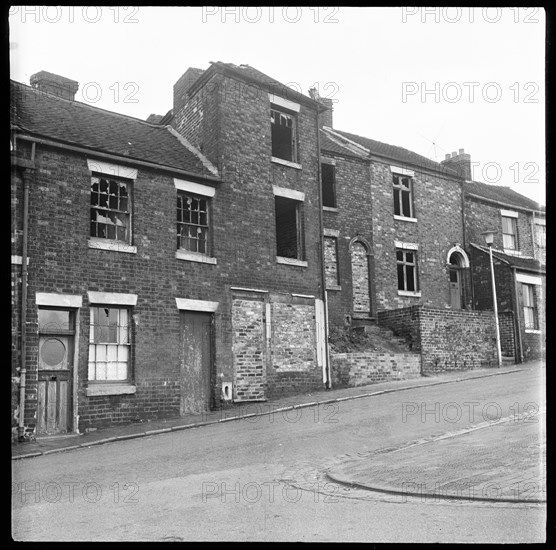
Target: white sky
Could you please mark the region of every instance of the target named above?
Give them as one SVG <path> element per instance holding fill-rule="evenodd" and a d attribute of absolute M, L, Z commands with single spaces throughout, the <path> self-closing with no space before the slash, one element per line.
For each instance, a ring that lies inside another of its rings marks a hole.
<path fill-rule="evenodd" d="M 27 84 L 31 75 L 43 69 L 78 81 L 81 85 L 75 99 L 145 120 L 150 113 L 165 114 L 172 106 L 173 85 L 189 66 L 207 69 L 211 60 L 250 65 L 306 94 L 316 83 L 322 96 L 335 99 L 333 127 L 406 148 L 440 162 L 447 153 L 464 148 L 476 165 L 473 179 L 508 187 L 545 204 L 545 91 L 544 87 L 545 15 L 541 8 L 369 8 L 251 7 L 247 8 L 157 7 L 16 7 L 10 9 L 11 78 Z"/>

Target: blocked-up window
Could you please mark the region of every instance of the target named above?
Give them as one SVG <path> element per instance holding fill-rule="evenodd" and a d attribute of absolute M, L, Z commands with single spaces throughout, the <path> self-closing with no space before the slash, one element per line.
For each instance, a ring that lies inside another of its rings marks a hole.
<path fill-rule="evenodd" d="M 394 209 L 394 214 L 399 216 L 408 217 L 414 217 L 413 210 L 412 181 L 411 177 L 397 174 L 393 174 L 393 187 Z"/>
<path fill-rule="evenodd" d="M 111 306 L 96 306 L 90 308 L 90 328 L 88 374 L 88 380 L 98 382 L 106 382 L 127 381 L 130 377 L 130 362 L 131 348 L 129 320 L 130 316 L 129 309 Z"/>
<path fill-rule="evenodd" d="M 321 174 L 322 194 L 323 206 L 335 208 L 336 206 L 336 174 L 334 165 L 326 163 L 321 163 Z"/>
<path fill-rule="evenodd" d="M 92 176 L 91 183 L 90 233 L 91 237 L 120 241 L 131 245 L 131 184 L 127 181 L 107 176 Z"/>
<path fill-rule="evenodd" d="M 275 196 L 276 245 L 277 256 L 301 260 L 304 260 L 303 242 L 302 203 L 296 200 L 279 196 Z"/>
<path fill-rule="evenodd" d="M 416 292 L 418 289 L 418 283 L 417 262 L 416 251 L 411 250 L 396 249 L 397 266 L 398 290 L 405 291 Z"/>
<path fill-rule="evenodd" d="M 208 254 L 209 230 L 209 200 L 208 198 L 182 192 L 178 192 L 177 199 L 177 248 L 188 251 L 204 254 Z"/>
<path fill-rule="evenodd" d="M 517 231 L 517 222 L 516 218 L 512 217 L 502 216 L 503 249 L 508 250 L 518 250 Z"/>
<path fill-rule="evenodd" d="M 333 237 L 324 237 L 324 249 L 326 287 L 334 287 L 340 285 L 337 255 L 337 238 Z"/>
<path fill-rule="evenodd" d="M 536 303 L 535 289 L 535 285 L 522 283 L 523 302 L 525 329 L 535 330 L 538 329 L 538 319 Z"/>
<path fill-rule="evenodd" d="M 539 224 L 535 224 L 536 239 L 536 243 L 538 247 L 542 248 L 546 248 L 546 226 L 544 225 Z"/>
<path fill-rule="evenodd" d="M 272 156 L 288 161 L 297 163 L 297 139 L 296 135 L 297 129 L 297 118 L 295 114 L 280 110 L 273 106 L 271 109 L 271 128 L 272 150 Z"/>

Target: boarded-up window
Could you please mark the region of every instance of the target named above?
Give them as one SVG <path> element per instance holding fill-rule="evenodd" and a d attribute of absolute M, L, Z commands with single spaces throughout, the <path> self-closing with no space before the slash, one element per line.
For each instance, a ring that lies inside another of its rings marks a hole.
<path fill-rule="evenodd" d="M 352 278 L 353 300 L 353 311 L 356 312 L 369 314 L 371 310 L 370 301 L 369 274 L 369 267 L 367 251 L 364 245 L 358 241 L 352 244 L 351 256 Z"/>
<path fill-rule="evenodd" d="M 325 237 L 324 240 L 325 275 L 327 288 L 331 287 L 335 287 L 339 285 L 339 277 L 337 255 L 337 239 L 334 237 Z"/>

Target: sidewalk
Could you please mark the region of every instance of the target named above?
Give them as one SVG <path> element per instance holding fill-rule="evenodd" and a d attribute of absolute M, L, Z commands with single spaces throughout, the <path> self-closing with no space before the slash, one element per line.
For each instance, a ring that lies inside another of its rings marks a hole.
<path fill-rule="evenodd" d="M 123 440 L 149 436 L 157 434 L 225 422 L 262 414 L 271 414 L 284 410 L 355 399 L 392 392 L 427 386 L 457 382 L 463 380 L 508 374 L 528 368 L 540 367 L 543 363 L 538 361 L 518 365 L 504 366 L 500 368 L 476 369 L 469 371 L 443 374 L 438 376 L 389 382 L 351 388 L 324 390 L 307 394 L 297 395 L 259 403 L 259 407 L 254 403 L 238 404 L 232 408 L 200 414 L 191 414 L 171 419 L 143 422 L 102 429 L 84 434 L 44 437 L 32 442 L 12 443 L 12 459 L 28 458 L 73 450 Z"/>

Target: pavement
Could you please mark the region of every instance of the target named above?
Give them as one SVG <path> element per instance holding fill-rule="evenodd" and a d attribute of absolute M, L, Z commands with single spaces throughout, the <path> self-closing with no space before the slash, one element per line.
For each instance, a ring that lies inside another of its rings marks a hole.
<path fill-rule="evenodd" d="M 410 390 L 416 388 L 457 382 L 470 379 L 504 375 L 528 368 L 541 367 L 545 364 L 539 360 L 518 365 L 512 365 L 495 368 L 476 369 L 463 372 L 444 373 L 439 375 L 414 379 L 393 381 L 358 387 L 326 390 L 269 400 L 263 403 L 250 403 L 236 404 L 230 408 L 199 414 L 191 414 L 171 419 L 142 422 L 102 429 L 86 433 L 44 437 L 31 441 L 12 444 L 12 459 L 31 458 L 125 440 L 151 436 L 156 434 L 195 428 L 223 422 L 236 421 L 249 417 L 272 414 L 280 411 L 326 404 L 347 400 L 369 397 L 391 392 Z"/>

